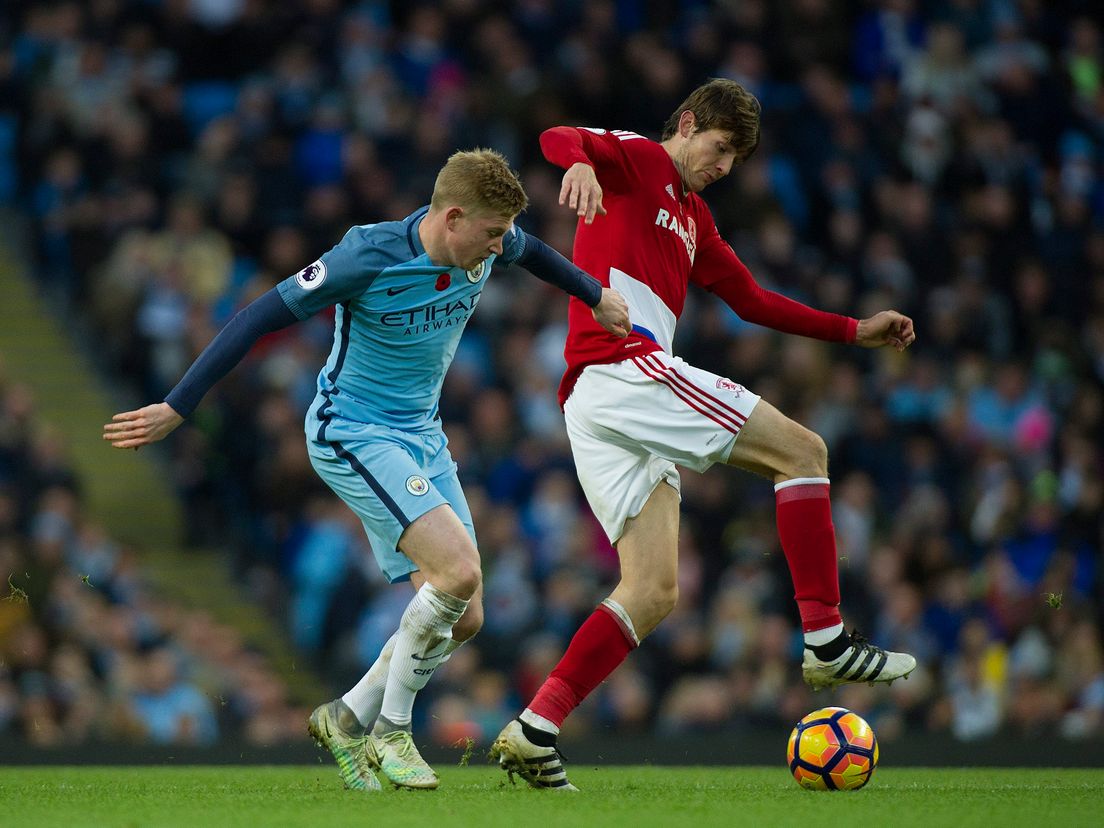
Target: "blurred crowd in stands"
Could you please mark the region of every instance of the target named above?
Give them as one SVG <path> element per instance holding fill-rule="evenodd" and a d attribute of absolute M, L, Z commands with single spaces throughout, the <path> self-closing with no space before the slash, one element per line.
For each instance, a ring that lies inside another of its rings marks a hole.
<path fill-rule="evenodd" d="M 34 746 L 59 749 L 87 741 L 151 742 L 156 744 L 211 745 L 226 731 L 259 746 L 301 737 L 306 710 L 289 705 L 283 681 L 262 656 L 248 648 L 239 631 L 213 620 L 206 611 L 186 608 L 153 592 L 137 552 L 113 540 L 81 506 L 81 483 L 64 454 L 64 437 L 38 420 L 32 392 L 7 377 L 0 362 L 0 576 L 4 581 L 0 603 L 0 733 L 6 741 L 18 735 Z"/>
<path fill-rule="evenodd" d="M 833 702 L 862 711 L 885 741 L 910 729 L 936 729 L 967 740 L 1004 732 L 1099 738 L 1104 732 L 1104 566 L 1104 6 L 1090 0 L 776 0 L 550 0 L 383 3 L 328 0 L 9 0 L 0 7 L 0 199 L 28 215 L 34 236 L 33 277 L 95 340 L 104 365 L 146 401 L 159 400 L 233 312 L 334 245 L 350 225 L 404 217 L 427 200 L 437 168 L 455 148 L 495 146 L 519 169 L 533 204 L 518 222 L 569 255 L 575 216 L 556 204 L 561 173 L 540 158 L 537 135 L 557 123 L 627 129 L 653 136 L 687 92 L 712 75 L 738 79 L 763 102 L 763 142 L 751 160 L 705 193 L 723 234 L 764 285 L 817 307 L 858 316 L 891 306 L 915 318 L 918 341 L 904 356 L 780 336 L 745 324 L 716 300 L 693 291 L 675 343 L 679 356 L 748 386 L 823 436 L 829 446 L 845 620 L 883 646 L 915 653 L 922 666 L 907 682 L 813 697 L 800 682 L 801 637 L 766 481 L 726 469 L 684 474 L 679 607 L 570 722 L 572 732 L 683 732 L 791 724 L 814 707 Z M 0 573 L 21 589 L 23 571 L 47 569 L 58 576 L 26 604 L 0 603 L 0 730 L 36 741 L 89 739 L 106 714 L 157 739 L 209 741 L 239 725 L 259 741 L 284 739 L 279 681 L 245 653 L 235 632 L 156 601 L 141 586 L 141 563 L 80 515 L 79 490 L 29 423 L 20 390 L 7 388 L 0 417 Z M 472 508 L 484 561 L 486 628 L 439 670 L 419 703 L 420 731 L 442 742 L 490 739 L 542 679 L 617 572 L 616 557 L 580 496 L 554 392 L 562 367 L 566 299 L 517 269 L 493 275 L 446 381 L 441 412 Z M 333 333 L 325 314 L 267 338 L 166 444 L 175 484 L 189 511 L 190 544 L 227 548 L 246 599 L 265 603 L 338 691 L 352 685 L 396 625 L 410 588 L 382 583 L 357 522 L 311 472 L 301 422 Z"/>

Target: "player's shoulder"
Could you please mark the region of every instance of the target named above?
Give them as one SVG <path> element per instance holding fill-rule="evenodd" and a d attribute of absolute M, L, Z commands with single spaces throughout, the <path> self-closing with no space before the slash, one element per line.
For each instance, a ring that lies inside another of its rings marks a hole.
<path fill-rule="evenodd" d="M 515 223 L 510 226 L 504 236 L 503 243 L 505 249 L 523 249 L 527 240 L 527 235 L 525 231 Z"/>
<path fill-rule="evenodd" d="M 656 142 L 644 135 L 630 130 L 618 129 L 610 129 L 595 127 L 577 127 L 582 131 L 587 132 L 604 140 L 609 143 L 621 146 L 628 153 L 648 153 L 661 148 Z"/>
<path fill-rule="evenodd" d="M 406 242 L 406 224 L 402 221 L 389 221 L 371 224 L 355 225 L 349 229 L 341 240 L 340 244 L 352 248 L 384 248 Z"/>
<path fill-rule="evenodd" d="M 355 259 L 362 266 L 384 268 L 416 258 L 419 254 L 416 250 L 412 241 L 413 223 L 408 220 L 388 221 L 371 224 L 355 225 L 348 230 L 337 247 L 347 255 Z"/>
<path fill-rule="evenodd" d="M 605 136 L 610 140 L 616 140 L 624 142 L 640 139 L 647 141 L 647 137 L 633 131 L 621 129 L 609 129 L 597 127 L 581 126 L 576 128 L 598 136 Z"/>

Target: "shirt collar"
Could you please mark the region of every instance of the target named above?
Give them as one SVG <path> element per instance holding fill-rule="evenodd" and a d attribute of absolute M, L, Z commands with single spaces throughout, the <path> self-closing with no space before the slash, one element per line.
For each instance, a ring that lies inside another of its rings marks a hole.
<path fill-rule="evenodd" d="M 419 233 L 419 229 L 421 222 L 429 211 L 428 205 L 418 209 L 404 220 L 407 227 L 407 240 L 414 257 L 418 257 L 426 254 L 426 251 L 420 239 Z"/>

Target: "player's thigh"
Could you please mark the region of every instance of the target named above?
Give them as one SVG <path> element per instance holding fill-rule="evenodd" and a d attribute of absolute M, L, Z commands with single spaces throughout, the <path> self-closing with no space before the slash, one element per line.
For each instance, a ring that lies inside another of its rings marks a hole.
<path fill-rule="evenodd" d="M 447 501 L 458 519 L 464 527 L 471 541 L 470 547 L 473 551 L 478 546 L 473 520 L 468 502 L 457 476 L 457 467 L 445 449 L 445 458 L 448 462 L 443 465 L 445 470 L 439 471 L 430 478 L 430 482 Z"/>
<path fill-rule="evenodd" d="M 433 585 L 461 598 L 471 598 L 481 583 L 479 557 L 474 543 L 469 532 L 450 505 L 445 503 L 422 515 L 408 526 L 398 540 L 399 550 L 414 563 L 421 573 Z"/>
<path fill-rule="evenodd" d="M 638 514 L 627 520 L 622 534 L 617 544 L 622 582 L 628 584 L 652 584 L 664 589 L 676 588 L 677 584 L 677 568 L 680 496 L 676 490 L 664 482 L 659 482 Z"/>
<path fill-rule="evenodd" d="M 583 403 L 586 394 L 573 393 L 565 408 L 565 420 L 578 478 L 591 509 L 606 533 L 611 543 L 618 544 L 628 520 L 639 515 L 657 487 L 665 483 L 674 493 L 677 500 L 680 483 L 679 473 L 672 462 L 656 455 L 641 445 L 625 440 L 596 424 L 590 415 L 589 407 Z"/>
<path fill-rule="evenodd" d="M 790 478 L 825 475 L 827 471 L 827 456 L 823 441 L 818 435 L 786 416 L 765 400 L 761 400 L 745 423 L 727 458 L 728 464 L 766 477 L 776 482 Z"/>
<path fill-rule="evenodd" d="M 425 574 L 434 573 L 434 584 L 439 587 L 446 580 L 463 582 L 475 579 L 478 583 L 480 567 L 474 524 L 466 497 L 458 480 L 456 465 L 447 449 L 447 439 L 441 434 L 425 435 L 420 439 L 420 459 L 423 466 L 431 476 L 428 483 L 444 498 L 450 508 L 450 514 L 430 513 L 412 523 L 400 538 L 399 548 L 415 561 Z"/>

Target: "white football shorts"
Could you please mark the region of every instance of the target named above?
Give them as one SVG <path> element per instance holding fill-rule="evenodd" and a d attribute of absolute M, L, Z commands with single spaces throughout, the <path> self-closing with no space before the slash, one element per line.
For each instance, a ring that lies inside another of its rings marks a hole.
<path fill-rule="evenodd" d="M 664 480 L 680 492 L 680 481 L 676 464 L 701 472 L 718 462 L 725 462 L 742 427 L 761 398 L 738 384 L 662 352 L 653 352 L 610 364 L 588 366 L 582 372 L 565 406 L 565 421 L 580 482 L 593 511 L 613 544 L 623 533 L 625 521 L 638 515 L 658 484 Z"/>

